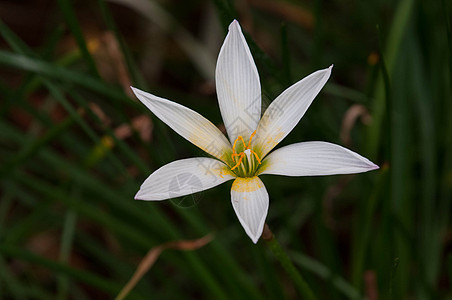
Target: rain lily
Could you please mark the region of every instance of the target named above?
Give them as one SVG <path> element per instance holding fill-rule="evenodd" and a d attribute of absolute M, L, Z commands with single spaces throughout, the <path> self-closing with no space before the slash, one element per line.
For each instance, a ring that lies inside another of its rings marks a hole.
<path fill-rule="evenodd" d="M 193 110 L 176 103 L 136 89 L 132 88 L 137 98 L 161 120 L 183 137 L 212 156 L 183 159 L 172 162 L 158 169 L 147 178 L 136 195 L 134 199 L 147 200 L 163 200 L 186 195 L 208 189 L 230 180 L 234 180 L 231 189 L 231 202 L 238 219 L 251 240 L 256 244 L 262 233 L 269 206 L 269 196 L 263 182 L 258 176 L 266 174 L 293 176 L 309 176 L 356 173 L 370 171 L 379 167 L 367 159 L 352 151 L 335 144 L 315 141 L 292 144 L 272 151 L 275 146 L 289 134 L 302 117 L 331 74 L 332 67 L 315 72 L 289 87 L 272 102 L 261 117 L 261 90 L 258 72 L 251 54 L 238 22 L 234 20 L 229 27 L 229 31 L 221 48 L 217 62 L 215 76 L 218 101 L 228 138 L 211 122 Z"/>

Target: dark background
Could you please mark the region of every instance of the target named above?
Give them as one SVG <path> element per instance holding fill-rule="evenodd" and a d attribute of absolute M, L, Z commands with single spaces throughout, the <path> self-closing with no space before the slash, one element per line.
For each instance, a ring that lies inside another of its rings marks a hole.
<path fill-rule="evenodd" d="M 294 285 L 262 241 L 254 246 L 242 229 L 230 205 L 230 183 L 192 196 L 161 202 L 133 201 L 133 197 L 143 181 L 153 170 L 175 159 L 206 155 L 158 120 L 131 94 L 130 84 L 194 109 L 223 129 L 213 82 L 215 62 L 229 23 L 238 18 L 259 69 L 265 107 L 289 85 L 314 71 L 334 65 L 333 74 L 302 120 L 282 144 L 319 139 L 343 145 L 371 159 L 381 167 L 378 171 L 356 175 L 295 178 L 276 176 L 262 176 L 271 198 L 267 222 L 319 299 L 432 299 L 452 297 L 449 278 L 452 273 L 450 216 L 452 195 L 451 6 L 450 1 L 382 0 L 360 1 L 226 1 L 152 1 L 148 0 L 120 1 L 41 1 L 0 1 L 0 299 L 112 299 L 126 283 L 148 250 L 168 241 L 196 239 L 213 232 L 214 241 L 195 251 L 166 250 L 127 299 L 227 299 L 298 298 Z"/>

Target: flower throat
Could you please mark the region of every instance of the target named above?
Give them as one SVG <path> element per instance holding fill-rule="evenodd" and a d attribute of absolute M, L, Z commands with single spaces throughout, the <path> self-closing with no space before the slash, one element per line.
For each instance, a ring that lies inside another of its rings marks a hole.
<path fill-rule="evenodd" d="M 246 144 L 242 136 L 238 136 L 234 143 L 232 148 L 233 152 L 231 155 L 232 160 L 235 165 L 230 170 L 234 172 L 240 177 L 250 177 L 254 176 L 258 166 L 261 164 L 261 160 L 256 152 L 250 149 L 251 145 L 251 142 L 256 132 L 255 130 L 251 135 L 249 139 L 248 144 Z M 237 153 L 236 149 L 237 143 L 240 139 L 243 145 L 243 151 Z"/>

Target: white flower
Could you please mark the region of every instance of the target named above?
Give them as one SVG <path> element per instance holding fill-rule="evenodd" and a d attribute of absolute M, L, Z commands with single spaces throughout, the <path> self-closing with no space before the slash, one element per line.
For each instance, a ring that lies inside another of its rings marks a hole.
<path fill-rule="evenodd" d="M 289 145 L 269 153 L 294 128 L 329 78 L 332 67 L 315 72 L 288 88 L 271 103 L 261 118 L 261 90 L 258 72 L 238 22 L 234 20 L 229 27 L 229 32 L 220 51 L 216 68 L 216 86 L 219 105 L 229 139 L 229 141 L 215 125 L 198 113 L 181 105 L 134 88 L 132 88 L 137 98 L 159 118 L 183 137 L 215 158 L 202 157 L 177 160 L 158 169 L 147 178 L 136 195 L 134 199 L 147 200 L 163 200 L 186 195 L 211 188 L 234 178 L 231 190 L 232 205 L 241 224 L 255 244 L 261 236 L 269 205 L 269 196 L 265 187 L 257 175 L 270 174 L 290 176 L 309 176 L 356 173 L 370 171 L 379 167 L 358 154 L 340 146 L 325 142 L 306 142 Z"/>

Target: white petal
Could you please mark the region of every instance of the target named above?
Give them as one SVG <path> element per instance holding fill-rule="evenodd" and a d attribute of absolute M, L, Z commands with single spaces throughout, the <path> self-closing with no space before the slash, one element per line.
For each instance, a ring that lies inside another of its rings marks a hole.
<path fill-rule="evenodd" d="M 274 100 L 267 109 L 259 122 L 255 138 L 252 143 L 256 146 L 256 151 L 262 158 L 276 146 L 286 135 L 290 133 L 303 116 L 314 99 L 320 91 L 327 81 L 331 73 L 332 66 L 329 68 L 317 71 L 304 78 L 287 89 Z"/>
<path fill-rule="evenodd" d="M 229 31 L 221 48 L 217 62 L 216 71 L 216 83 L 217 95 L 221 113 L 231 144 L 233 143 L 238 136 L 242 136 L 247 141 L 252 133 L 256 130 L 260 117 L 261 109 L 261 90 L 258 72 L 251 54 L 238 22 L 235 20 L 229 25 Z"/>
<path fill-rule="evenodd" d="M 174 161 L 158 169 L 154 172 L 144 181 L 135 197 L 138 200 L 164 200 L 194 193 L 209 189 L 234 178 L 228 170 L 225 164 L 215 159 L 203 157 L 192 158 Z"/>
<path fill-rule="evenodd" d="M 176 103 L 145 92 L 133 87 L 131 88 L 139 100 L 160 119 L 180 135 L 204 151 L 221 160 L 225 161 L 232 147 L 224 135 L 215 125 L 198 113 L 186 107 Z"/>
<path fill-rule="evenodd" d="M 366 158 L 350 150 L 338 145 L 326 142 L 304 142 L 289 145 L 276 150 L 270 154 L 264 159 L 261 174 L 269 174 L 291 176 L 312 176 L 323 175 L 346 174 L 365 172 L 380 168 Z"/>
<path fill-rule="evenodd" d="M 263 183 L 258 177 L 253 177 L 251 178 L 237 178 L 233 183 L 231 190 L 231 198 L 233 207 L 239 220 L 245 231 L 255 244 L 256 244 L 262 233 L 269 206 L 269 196 Z"/>

